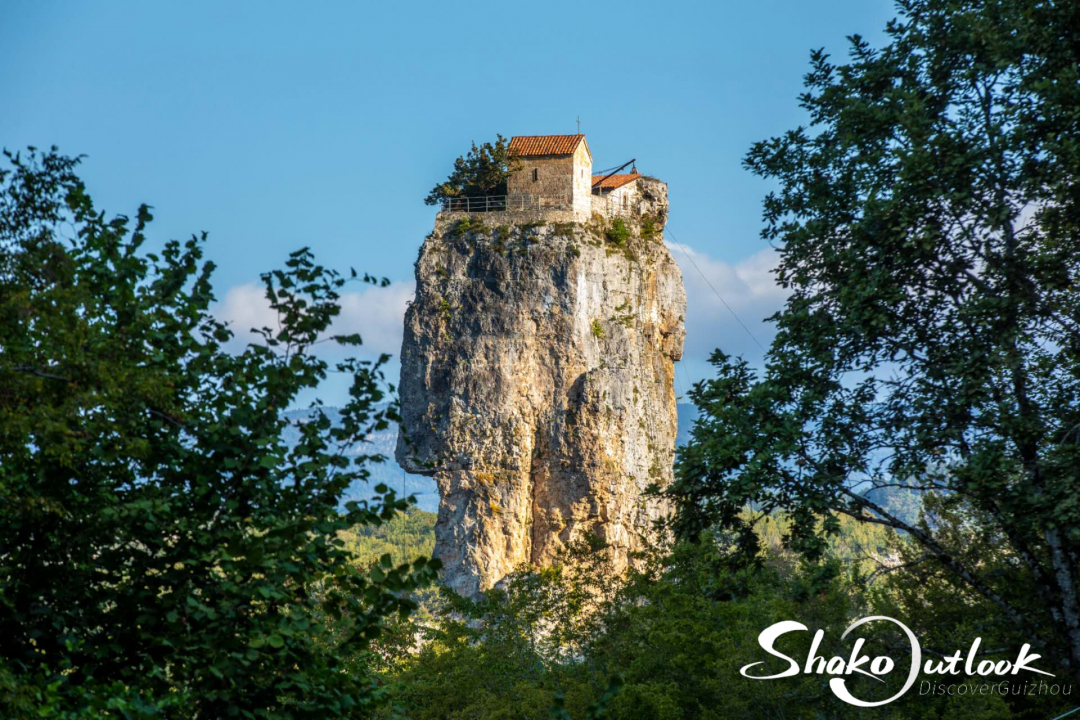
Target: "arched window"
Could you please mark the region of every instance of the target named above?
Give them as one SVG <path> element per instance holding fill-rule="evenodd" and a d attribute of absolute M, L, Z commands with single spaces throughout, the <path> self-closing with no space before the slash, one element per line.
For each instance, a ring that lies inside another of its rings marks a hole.
<path fill-rule="evenodd" d="M 532 171 L 532 179 L 534 182 L 538 181 L 538 169 L 534 168 Z"/>

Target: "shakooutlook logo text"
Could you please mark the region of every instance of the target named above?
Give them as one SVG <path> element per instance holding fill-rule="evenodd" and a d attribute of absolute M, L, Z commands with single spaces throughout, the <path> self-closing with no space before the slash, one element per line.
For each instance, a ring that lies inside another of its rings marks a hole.
<path fill-rule="evenodd" d="M 802 673 L 834 676 L 829 682 L 830 689 L 840 700 L 859 707 L 876 707 L 892 702 L 906 693 L 914 684 L 920 671 L 932 675 L 1016 675 L 1022 670 L 1047 676 L 1055 676 L 1031 665 L 1040 655 L 1030 653 L 1030 644 L 1023 645 L 1015 661 L 1003 660 L 976 660 L 981 638 L 976 638 L 966 656 L 959 650 L 939 661 L 927 660 L 923 667 L 921 646 L 913 632 L 901 622 L 886 616 L 869 616 L 852 623 L 841 636 L 842 641 L 859 627 L 877 621 L 892 623 L 901 629 L 910 644 L 910 661 L 905 682 L 900 690 L 889 698 L 878 701 L 864 701 L 853 696 L 846 686 L 846 677 L 857 673 L 884 682 L 882 677 L 892 672 L 897 665 L 892 658 L 885 656 L 870 657 L 861 652 L 866 640 L 861 637 L 856 638 L 848 659 L 837 656 L 827 658 L 816 655 L 825 633 L 822 629 L 817 630 L 805 662 L 801 667 L 797 661 L 776 650 L 773 646 L 779 637 L 790 632 L 809 630 L 806 626 L 796 621 L 782 621 L 763 630 L 757 638 L 761 648 L 771 655 L 786 661 L 790 664 L 784 671 L 771 675 L 752 675 L 749 671 L 765 661 L 751 663 L 741 668 L 740 673 L 745 677 L 757 680 L 770 680 L 794 676 Z"/>

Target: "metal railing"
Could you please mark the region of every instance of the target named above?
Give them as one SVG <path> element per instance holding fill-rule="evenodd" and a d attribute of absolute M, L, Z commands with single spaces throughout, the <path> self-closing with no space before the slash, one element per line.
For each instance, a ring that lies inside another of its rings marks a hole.
<path fill-rule="evenodd" d="M 448 212 L 476 213 L 510 211 L 537 211 L 572 208 L 572 201 L 569 194 L 548 196 L 527 194 L 512 194 L 514 195 L 444 198 L 442 202 L 442 210 Z M 623 199 L 622 197 L 612 198 L 605 194 L 593 193 L 590 198 L 592 211 L 604 215 L 629 217 L 639 214 L 638 202 L 636 198 Z"/>
<path fill-rule="evenodd" d="M 452 198 L 444 198 L 442 204 L 443 211 L 450 212 L 467 212 L 471 213 L 482 212 L 539 210 L 571 208 L 572 203 L 569 195 L 546 196 L 526 194 L 516 194 L 500 196 L 483 196 Z"/>
<path fill-rule="evenodd" d="M 612 198 L 605 194 L 596 194 L 594 193 L 591 198 L 591 207 L 593 212 L 613 217 L 615 216 L 630 217 L 638 214 L 638 203 L 636 199 Z"/>

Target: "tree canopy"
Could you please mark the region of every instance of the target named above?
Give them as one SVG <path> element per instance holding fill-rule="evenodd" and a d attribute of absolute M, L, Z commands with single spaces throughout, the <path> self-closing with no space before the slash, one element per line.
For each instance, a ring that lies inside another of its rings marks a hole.
<path fill-rule="evenodd" d="M 341 495 L 379 456 L 347 459 L 342 452 L 394 418 L 394 408 L 376 409 L 386 390 L 380 361 L 345 360 L 333 368 L 310 352 L 313 344 L 327 339 L 353 347 L 360 337 L 327 337 L 342 285 L 354 279 L 319 266 L 306 248 L 291 254 L 282 268 L 261 276 L 278 326 L 254 329 L 262 340 L 235 354 L 222 349 L 233 333 L 212 315 L 211 263 L 201 260 L 205 235 L 166 243 L 159 254 L 144 251 L 151 209 L 141 205 L 132 219 L 96 210 L 75 172 L 78 160 L 32 150 L 26 155 L 10 155 L 0 177 L 0 713 L 5 717 L 326 718 L 362 711 L 380 698 L 366 672 L 350 662 L 379 632 L 387 615 L 407 614 L 416 604 L 404 592 L 433 579 L 438 564 L 423 559 L 395 566 L 388 556 L 368 570 L 351 563 L 338 532 L 354 525 L 379 525 L 408 504 L 383 487 L 378 501 L 338 508 Z M 317 408 L 294 447 L 285 444 L 283 410 L 333 370 L 353 375 L 350 398 L 334 428 Z"/>
<path fill-rule="evenodd" d="M 963 593 L 976 593 L 991 603 L 1000 620 L 1080 674 L 1080 162 L 1080 4 L 1037 0 L 902 0 L 882 49 L 853 36 L 849 62 L 837 64 L 823 51 L 814 52 L 801 101 L 811 124 L 752 146 L 746 167 L 779 186 L 765 199 L 763 238 L 779 248 L 778 280 L 791 292 L 785 308 L 773 318 L 778 332 L 761 374 L 718 351 L 712 359 L 719 375 L 691 392 L 702 413 L 690 444 L 680 455 L 671 496 L 679 505 L 677 528 L 689 538 L 716 524 L 739 531 L 745 558 L 753 557 L 757 543 L 743 509 L 749 505 L 762 515 L 781 508 L 793 517 L 790 544 L 814 556 L 837 525 L 834 512 L 901 530 L 918 543 L 922 567 L 935 567 Z M 916 493 L 924 499 L 922 521 L 905 520 L 867 492 L 894 488 Z M 993 563 L 983 552 L 996 547 Z"/>
<path fill-rule="evenodd" d="M 466 197 L 506 195 L 507 191 L 507 180 L 517 166 L 517 162 L 510 154 L 508 141 L 502 135 L 498 135 L 494 143 L 486 142 L 478 146 L 474 142 L 469 152 L 455 160 L 453 170 L 446 180 L 433 188 L 425 199 L 427 205 L 436 205 L 447 199 Z"/>

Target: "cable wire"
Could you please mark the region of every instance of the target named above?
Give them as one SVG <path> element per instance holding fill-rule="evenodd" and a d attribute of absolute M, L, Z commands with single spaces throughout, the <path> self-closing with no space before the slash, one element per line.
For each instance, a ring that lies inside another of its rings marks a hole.
<path fill-rule="evenodd" d="M 670 239 L 671 243 L 680 249 L 680 250 L 721 302 L 756 345 L 761 349 L 763 353 L 767 353 L 766 349 L 758 340 L 719 293 L 697 265 L 681 243 L 678 242 L 670 230 L 665 229 L 665 233 Z"/>

